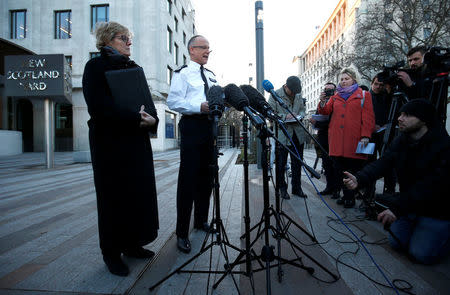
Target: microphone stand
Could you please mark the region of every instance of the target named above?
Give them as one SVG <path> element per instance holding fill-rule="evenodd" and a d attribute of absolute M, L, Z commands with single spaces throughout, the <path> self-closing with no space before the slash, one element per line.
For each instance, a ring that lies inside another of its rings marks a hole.
<path fill-rule="evenodd" d="M 216 274 L 223 274 L 223 276 L 230 275 L 237 290 L 238 294 L 240 294 L 239 288 L 233 274 L 246 274 L 241 271 L 233 271 L 229 264 L 228 252 L 226 247 L 230 247 L 240 253 L 244 253 L 244 251 L 230 243 L 223 224 L 220 213 L 220 202 L 219 187 L 220 189 L 219 177 L 218 156 L 219 156 L 217 143 L 218 131 L 218 124 L 220 112 L 212 111 L 211 113 L 213 117 L 213 129 L 214 163 L 211 163 L 210 167 L 213 172 L 213 182 L 214 210 L 215 214 L 211 223 L 211 228 L 206 235 L 202 244 L 200 251 L 195 255 L 189 259 L 183 264 L 168 275 L 149 288 L 151 292 L 159 285 L 171 277 L 176 273 L 193 273 Z M 186 270 L 182 269 L 210 249 L 212 255 L 212 246 L 219 246 L 225 260 L 224 271 L 219 271 L 211 270 L 211 258 L 210 261 L 209 270 L 204 271 L 200 270 Z M 207 242 L 211 236 L 211 241 L 207 246 Z M 213 287 L 214 289 L 218 286 L 214 283 Z M 209 284 L 209 277 L 208 279 L 208 286 Z"/>
<path fill-rule="evenodd" d="M 314 241 L 316 241 L 313 236 L 299 225 L 280 209 L 279 197 L 277 203 L 278 210 L 274 209 L 270 204 L 269 195 L 269 183 L 267 155 L 269 151 L 269 147 L 267 143 L 267 138 L 274 135 L 265 126 L 259 126 L 259 137 L 263 150 L 261 154 L 261 158 L 263 177 L 263 199 L 264 207 L 261 219 L 257 224 L 250 229 L 249 226 L 249 218 L 246 224 L 246 232 L 241 238 L 246 237 L 246 249 L 245 253 L 241 253 L 233 263 L 229 267 L 230 271 L 237 265 L 243 263 L 242 258 L 246 254 L 247 274 L 251 268 L 250 261 L 257 260 L 261 267 L 253 271 L 256 272 L 266 270 L 266 288 L 267 294 L 271 294 L 271 289 L 270 268 L 279 266 L 278 276 L 280 283 L 282 278 L 283 272 L 281 269 L 281 264 L 288 264 L 305 270 L 310 274 L 314 273 L 314 268 L 305 266 L 302 261 L 301 257 L 289 260 L 281 257 L 281 239 L 285 240 L 294 248 L 301 252 L 313 262 L 337 280 L 337 277 L 292 241 L 286 233 L 291 223 L 294 224 Z M 259 238 L 264 235 L 264 245 L 259 256 L 255 254 L 249 255 L 255 251 L 251 250 Z M 269 229 L 274 232 L 274 236 L 277 240 L 278 251 L 278 255 L 274 255 L 274 246 L 270 245 Z M 255 228 L 258 228 L 256 236 L 253 241 L 249 244 L 250 234 Z M 280 216 L 287 218 L 290 222 L 285 226 L 283 226 Z M 270 220 L 273 215 L 277 223 L 275 227 L 270 224 Z M 298 156 L 288 149 L 301 163 L 307 166 Z M 217 281 L 216 286 L 223 279 L 226 273 Z M 273 138 L 277 141 L 277 144 L 281 144 L 277 138 Z M 277 264 L 271 264 L 276 258 Z M 264 266 L 261 261 L 266 262 Z M 248 214 L 247 207 L 245 214 Z"/>

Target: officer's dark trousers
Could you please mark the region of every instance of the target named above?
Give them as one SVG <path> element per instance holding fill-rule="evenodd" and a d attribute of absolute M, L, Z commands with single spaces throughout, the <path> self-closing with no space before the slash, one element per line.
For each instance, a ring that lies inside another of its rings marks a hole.
<path fill-rule="evenodd" d="M 188 237 L 191 213 L 193 204 L 194 204 L 194 226 L 200 226 L 205 222 L 207 222 L 212 184 L 214 174 L 211 165 L 213 163 L 214 152 L 212 130 L 212 123 L 206 115 L 195 115 L 191 116 L 183 115 L 179 124 L 179 128 L 181 137 L 180 148 L 180 165 L 177 192 L 177 222 L 176 233 L 178 237 L 184 238 Z"/>

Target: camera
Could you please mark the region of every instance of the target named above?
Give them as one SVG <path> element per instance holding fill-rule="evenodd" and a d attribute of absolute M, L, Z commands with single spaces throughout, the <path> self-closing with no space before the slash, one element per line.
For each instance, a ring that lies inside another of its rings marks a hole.
<path fill-rule="evenodd" d="M 401 82 L 401 81 L 398 77 L 398 73 L 399 71 L 403 71 L 408 73 L 412 70 L 403 68 L 405 64 L 405 62 L 403 61 L 399 61 L 393 65 L 387 66 L 389 65 L 385 65 L 382 72 L 378 74 L 378 81 L 384 83 L 386 83 L 394 87 L 394 86 L 398 86 Z"/>
<path fill-rule="evenodd" d="M 326 97 L 330 97 L 334 95 L 335 91 L 334 89 L 325 89 L 324 92 Z"/>
<path fill-rule="evenodd" d="M 436 74 L 450 71 L 450 48 L 436 47 L 432 47 L 424 54 L 424 62 L 427 66 L 427 71 L 433 74 Z"/>

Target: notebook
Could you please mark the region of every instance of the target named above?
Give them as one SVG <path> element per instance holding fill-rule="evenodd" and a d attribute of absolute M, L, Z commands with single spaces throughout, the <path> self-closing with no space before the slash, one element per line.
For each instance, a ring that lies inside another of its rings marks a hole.
<path fill-rule="evenodd" d="M 155 109 L 151 96 L 147 82 L 142 68 L 140 67 L 110 71 L 105 72 L 106 79 L 114 100 L 115 107 L 121 112 L 130 112 L 135 113 L 139 112 L 141 105 L 144 105 L 148 114 L 150 109 Z"/>

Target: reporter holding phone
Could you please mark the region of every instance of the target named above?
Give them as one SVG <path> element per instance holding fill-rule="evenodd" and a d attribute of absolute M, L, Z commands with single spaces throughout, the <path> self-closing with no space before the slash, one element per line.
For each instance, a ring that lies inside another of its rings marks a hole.
<path fill-rule="evenodd" d="M 363 188 L 380 178 L 390 169 L 395 169 L 400 187 L 400 193 L 377 195 L 376 201 L 390 208 L 378 213 L 378 220 L 384 224 L 391 224 L 390 229 L 395 238 L 390 234 L 389 240 L 392 247 L 399 250 L 405 250 L 414 260 L 424 264 L 436 263 L 450 251 L 450 190 L 448 183 L 450 176 L 450 138 L 446 130 L 437 123 L 437 118 L 434 107 L 428 100 L 416 99 L 409 102 L 400 109 L 399 125 L 400 135 L 395 138 L 383 156 L 376 161 L 369 164 L 357 173 L 344 172 L 345 176 L 343 181 L 347 188 L 352 190 Z"/>
<path fill-rule="evenodd" d="M 337 89 L 337 93 L 331 97 L 327 102 L 325 98 L 321 99 L 318 106 L 318 114 L 331 115 L 329 129 L 328 128 L 329 151 L 330 156 L 334 157 L 337 167 L 339 179 L 343 178 L 341 171 L 357 172 L 363 166 L 368 157 L 365 155 L 355 153 L 359 142 L 366 146 L 375 127 L 374 114 L 370 92 L 361 90 L 357 82 L 355 70 L 346 68 L 341 71 L 339 85 Z M 343 197 L 336 202 L 346 208 L 352 208 L 355 204 L 355 192 L 349 190 L 343 187 Z M 342 182 L 338 181 L 339 187 L 342 187 Z"/>

